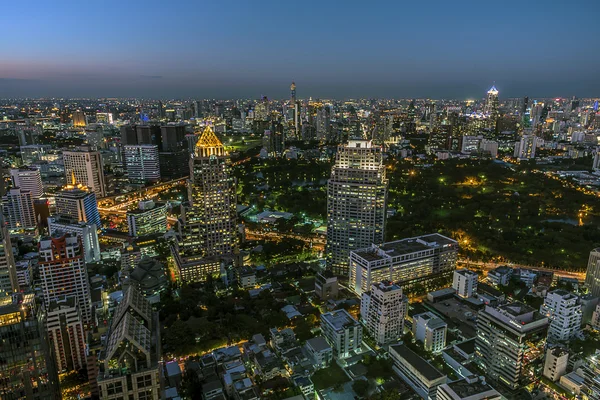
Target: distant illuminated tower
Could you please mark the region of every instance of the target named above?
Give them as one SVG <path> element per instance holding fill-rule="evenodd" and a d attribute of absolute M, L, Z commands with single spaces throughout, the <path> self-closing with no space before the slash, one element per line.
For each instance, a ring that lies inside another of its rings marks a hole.
<path fill-rule="evenodd" d="M 327 209 L 328 213 L 327 234 L 327 260 L 328 266 L 336 275 L 347 276 L 349 272 L 349 251 L 369 247 L 373 244 L 379 244 L 383 242 L 384 238 L 388 183 L 381 148 L 372 145 L 371 141 L 361 140 L 350 140 L 348 144 L 338 147 L 335 165 L 332 169 L 331 176 L 328 182 L 328 202 Z"/>
<path fill-rule="evenodd" d="M 492 118 L 496 118 L 498 115 L 498 107 L 499 103 L 498 96 L 499 93 L 494 84 L 488 91 L 484 108 L 484 113 Z"/>
<path fill-rule="evenodd" d="M 299 107 L 298 102 L 296 96 L 296 87 L 295 82 L 292 82 L 291 86 L 290 87 L 291 94 L 290 105 L 293 109 L 294 128 L 295 130 L 296 138 L 300 137 L 299 136 Z"/>
<path fill-rule="evenodd" d="M 223 145 L 211 128 L 207 127 L 200 136 L 190 160 L 190 177 L 188 181 L 188 198 L 190 203 L 189 207 L 184 208 L 182 244 L 180 249 L 183 257 L 211 257 L 232 254 L 236 248 L 237 236 L 236 186 L 235 180 L 230 173 L 230 160 L 224 149 Z M 205 274 L 217 272 L 210 269 L 195 276 L 194 280 L 202 280 Z"/>
<path fill-rule="evenodd" d="M 98 151 L 92 151 L 89 146 L 83 146 L 73 151 L 63 151 L 63 158 L 65 173 L 68 180 L 74 174 L 78 182 L 79 182 L 91 189 L 99 198 L 107 195 L 106 190 L 106 186 L 104 174 L 104 168 L 102 158 Z"/>
<path fill-rule="evenodd" d="M 62 216 L 69 216 L 73 218 L 77 221 L 83 221 L 91 224 L 95 224 L 98 229 L 101 227 L 100 217 L 97 205 L 97 201 L 95 193 L 89 190 L 87 187 L 77 183 L 73 173 L 71 179 L 71 184 L 64 187 L 61 191 L 57 192 L 55 196 L 56 210 L 56 214 Z"/>

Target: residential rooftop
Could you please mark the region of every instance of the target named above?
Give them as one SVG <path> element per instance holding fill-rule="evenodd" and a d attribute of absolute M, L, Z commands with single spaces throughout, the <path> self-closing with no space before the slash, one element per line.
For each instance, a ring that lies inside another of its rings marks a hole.
<path fill-rule="evenodd" d="M 484 393 L 491 392 L 485 396 L 480 398 L 500 397 L 500 394 L 487 384 L 480 381 L 474 382 L 469 382 L 463 379 L 451 383 L 447 383 L 447 386 L 459 396 L 464 399 L 465 398 L 477 395 L 483 395 Z"/>
<path fill-rule="evenodd" d="M 427 379 L 431 381 L 440 378 L 444 376 L 441 372 L 434 367 L 421 357 L 406 346 L 402 344 L 398 345 L 393 345 L 389 347 L 392 349 L 402 358 L 415 369 Z"/>
<path fill-rule="evenodd" d="M 326 322 L 333 327 L 336 331 L 341 330 L 348 326 L 352 326 L 360 324 L 345 310 L 341 309 L 326 313 L 321 315 L 321 319 Z"/>

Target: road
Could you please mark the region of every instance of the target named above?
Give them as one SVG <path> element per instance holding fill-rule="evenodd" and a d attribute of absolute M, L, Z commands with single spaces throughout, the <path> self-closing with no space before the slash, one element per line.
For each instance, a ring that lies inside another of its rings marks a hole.
<path fill-rule="evenodd" d="M 315 249 L 320 251 L 324 251 L 326 240 L 324 237 L 313 235 L 308 236 L 292 233 L 270 232 L 263 232 L 246 229 L 246 238 L 249 240 L 265 240 L 278 241 L 284 238 L 290 238 L 294 239 L 301 240 L 310 245 Z"/>
<path fill-rule="evenodd" d="M 458 264 L 468 267 L 479 267 L 473 269 L 478 269 L 488 271 L 496 268 L 500 266 L 507 265 L 512 267 L 528 269 L 536 271 L 551 272 L 560 277 L 571 278 L 576 279 L 580 281 L 585 281 L 586 272 L 576 272 L 559 270 L 555 269 L 538 267 L 526 265 L 517 264 L 506 262 L 499 263 L 491 262 L 486 262 L 474 261 L 467 259 L 458 259 Z"/>

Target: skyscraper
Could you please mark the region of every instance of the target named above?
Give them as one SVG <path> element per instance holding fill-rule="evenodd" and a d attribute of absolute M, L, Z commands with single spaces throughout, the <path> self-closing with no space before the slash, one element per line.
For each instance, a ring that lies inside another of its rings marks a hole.
<path fill-rule="evenodd" d="M 299 137 L 300 130 L 299 117 L 299 105 L 296 96 L 296 85 L 293 81 L 290 87 L 291 96 L 290 101 L 290 106 L 293 111 L 293 121 L 296 138 L 297 140 Z"/>
<path fill-rule="evenodd" d="M 98 236 L 98 227 L 93 223 L 88 223 L 68 215 L 60 215 L 58 216 L 52 216 L 48 217 L 48 232 L 51 236 L 56 232 L 73 233 L 82 239 L 85 262 L 98 262 L 101 258 L 99 241 Z"/>
<path fill-rule="evenodd" d="M 190 157 L 190 177 L 188 181 L 188 196 L 189 204 L 182 213 L 182 242 L 180 248 L 182 257 L 200 259 L 206 257 L 222 256 L 233 253 L 237 243 L 237 223 L 235 179 L 230 175 L 230 161 L 221 142 L 210 127 L 206 127 L 197 142 L 194 154 Z M 197 279 L 205 279 L 201 275 Z M 212 273 L 218 271 L 206 271 Z"/>
<path fill-rule="evenodd" d="M 123 150 L 125 166 L 130 183 L 143 184 L 157 182 L 161 180 L 158 145 L 142 144 L 144 145 L 126 145 Z"/>
<path fill-rule="evenodd" d="M 64 167 L 67 180 L 71 180 L 74 175 L 76 181 L 86 186 L 95 193 L 97 198 L 105 197 L 107 194 L 102 157 L 98 151 L 93 151 L 88 147 L 81 147 L 75 151 L 63 151 L 63 157 Z"/>
<path fill-rule="evenodd" d="M 74 298 L 81 313 L 84 324 L 92 324 L 91 298 L 87 270 L 84 259 L 81 239 L 74 234 L 57 233 L 52 236 L 43 238 L 38 244 L 39 258 L 39 271 L 43 295 L 45 304 L 49 304 L 53 301 L 61 301 L 65 298 Z"/>
<path fill-rule="evenodd" d="M 95 225 L 99 229 L 101 226 L 96 197 L 95 193 L 90 191 L 87 187 L 74 182 L 55 194 L 56 210 L 57 214 L 63 216 L 70 216 L 74 218 L 78 221 L 84 221 Z"/>
<path fill-rule="evenodd" d="M 47 320 L 46 327 L 49 339 L 53 346 L 57 365 L 59 371 L 78 371 L 84 367 L 86 363 L 85 346 L 86 348 L 86 340 L 81 313 L 77 304 L 76 298 L 71 297 L 52 301 L 47 306 Z"/>
<path fill-rule="evenodd" d="M 32 229 L 36 228 L 37 224 L 34 208 L 34 204 L 32 195 L 30 191 L 19 188 L 11 188 L 3 198 L 3 211 L 5 220 L 11 230 Z"/>
<path fill-rule="evenodd" d="M 600 248 L 596 248 L 591 251 L 589 256 L 587 269 L 585 283 L 589 290 L 589 291 L 593 296 L 600 297 Z"/>
<path fill-rule="evenodd" d="M 22 189 L 30 192 L 33 199 L 38 199 L 42 196 L 43 192 L 43 186 L 41 176 L 39 169 L 30 167 L 22 167 L 24 168 L 12 169 L 11 168 L 10 173 L 13 187 Z"/>
<path fill-rule="evenodd" d="M 348 144 L 338 147 L 335 165 L 333 166 L 328 184 L 328 192 L 327 257 L 328 267 L 337 275 L 347 276 L 349 272 L 349 257 L 350 251 L 369 247 L 373 244 L 380 244 L 384 240 L 388 183 L 383 160 L 382 149 L 372 145 L 371 141 L 361 140 L 350 140 Z"/>
<path fill-rule="evenodd" d="M 1 215 L 0 218 L 0 292 L 7 294 L 19 291 L 15 260 L 13 255 L 11 239 L 7 228 Z"/>
<path fill-rule="evenodd" d="M 58 383 L 58 378 L 51 350 L 48 345 L 48 340 L 43 321 L 44 316 L 42 310 L 36 303 L 34 294 L 19 295 L 0 298 L 0 335 L 3 339 L 0 349 L 0 359 L 2 363 L 0 370 L 0 399 L 7 400 L 34 399 L 39 400 L 56 400 L 61 398 Z"/>
<path fill-rule="evenodd" d="M 494 119 L 498 117 L 498 113 L 499 101 L 498 97 L 499 93 L 494 84 L 489 90 L 488 90 L 485 103 L 484 109 L 484 113 Z"/>
<path fill-rule="evenodd" d="M 487 306 L 478 313 L 477 328 L 477 335 L 475 343 L 476 360 L 488 378 L 495 382 L 504 384 L 511 389 L 516 389 L 535 378 L 535 374 L 532 370 L 536 360 L 543 356 L 542 345 L 545 338 L 549 319 L 532 308 L 521 303 L 512 303 L 497 307 Z"/>

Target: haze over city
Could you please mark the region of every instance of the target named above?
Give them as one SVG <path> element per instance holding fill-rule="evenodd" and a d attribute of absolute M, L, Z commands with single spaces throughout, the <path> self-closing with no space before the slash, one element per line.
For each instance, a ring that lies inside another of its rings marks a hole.
<path fill-rule="evenodd" d="M 600 65 L 600 54 L 592 49 L 599 14 L 594 1 L 526 3 L 512 0 L 503 2 L 447 1 L 412 2 L 380 1 L 367 3 L 358 1 L 332 2 L 309 1 L 299 2 L 264 1 L 260 2 L 181 1 L 174 4 L 161 1 L 108 1 L 96 2 L 34 0 L 27 2 L 14 2 L 3 10 L 1 21 L 0 97 L 142 97 L 165 98 L 255 98 L 264 95 L 277 99 L 288 97 L 285 88 L 292 79 L 303 86 L 299 97 L 328 98 L 480 98 L 482 88 L 495 82 L 506 97 L 533 96 L 542 97 L 593 96 L 600 88 L 597 72 Z"/>

